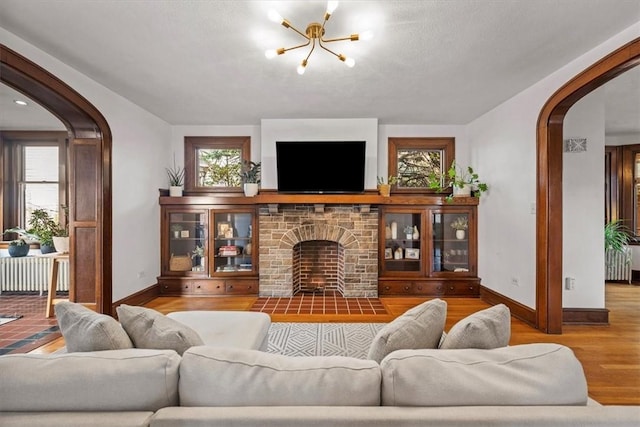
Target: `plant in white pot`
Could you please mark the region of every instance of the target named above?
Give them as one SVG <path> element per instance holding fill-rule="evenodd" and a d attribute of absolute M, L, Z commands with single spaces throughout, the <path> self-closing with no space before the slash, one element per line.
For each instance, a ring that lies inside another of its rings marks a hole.
<path fill-rule="evenodd" d="M 184 168 L 176 166 L 174 158 L 174 163 L 173 168 L 165 168 L 169 179 L 170 188 L 169 189 L 169 195 L 172 197 L 181 197 L 183 193 L 184 173 L 185 173 Z"/>
<path fill-rule="evenodd" d="M 488 190 L 488 185 L 480 181 L 478 175 L 470 165 L 464 168 L 456 164 L 454 160 L 449 168 L 445 171 L 441 173 L 431 172 L 428 178 L 429 188 L 442 192 L 446 191 L 448 188 L 452 188 L 452 194 L 447 196 L 447 201 L 451 202 L 453 197 L 470 197 L 473 189 L 474 196 L 479 197 Z"/>
<path fill-rule="evenodd" d="M 261 164 L 259 161 L 258 163 L 251 161 L 243 160 L 241 171 L 241 178 L 243 185 L 244 194 L 248 197 L 252 197 L 258 194 L 260 181 L 260 172 Z"/>
<path fill-rule="evenodd" d="M 456 239 L 461 240 L 465 239 L 466 231 L 468 227 L 468 220 L 466 216 L 458 216 L 455 220 L 451 222 L 450 226 L 455 230 Z"/>

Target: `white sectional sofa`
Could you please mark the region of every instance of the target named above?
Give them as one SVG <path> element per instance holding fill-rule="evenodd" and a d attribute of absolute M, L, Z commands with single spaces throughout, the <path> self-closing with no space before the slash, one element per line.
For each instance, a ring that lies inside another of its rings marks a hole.
<path fill-rule="evenodd" d="M 56 426 L 142 426 L 163 427 L 186 426 L 292 426 L 509 426 L 637 426 L 640 419 L 640 406 L 601 406 L 588 399 L 586 383 L 581 365 L 570 349 L 557 344 L 531 344 L 488 350 L 400 350 L 390 354 L 381 362 L 340 357 L 291 357 L 244 349 L 206 346 L 192 347 L 181 356 L 171 350 L 130 349 L 47 355 L 24 354 L 0 356 L 0 427 Z"/>

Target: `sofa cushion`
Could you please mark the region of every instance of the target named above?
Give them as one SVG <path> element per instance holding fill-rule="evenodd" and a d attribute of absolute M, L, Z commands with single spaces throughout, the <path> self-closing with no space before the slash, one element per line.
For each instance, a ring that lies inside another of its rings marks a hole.
<path fill-rule="evenodd" d="M 447 305 L 445 301 L 438 299 L 434 299 L 421 304 L 407 311 L 381 329 L 374 338 L 369 350 L 368 358 L 380 362 L 387 354 L 400 349 L 412 349 L 437 348 L 442 335 L 446 318 L 446 311 Z"/>
<path fill-rule="evenodd" d="M 487 350 L 483 349 L 431 350 L 403 350 L 395 352 L 386 357 L 381 364 L 382 374 L 382 404 L 386 406 L 439 406 L 582 405 L 587 405 L 587 385 L 582 366 L 570 349 L 562 345 L 542 343 L 521 345 Z"/>
<path fill-rule="evenodd" d="M 477 312 L 457 322 L 449 331 L 441 344 L 440 348 L 445 349 L 455 349 L 468 348 L 489 349 L 508 346 L 511 332 L 510 326 L 511 324 L 510 312 L 509 308 L 503 304 L 498 305 Z"/>
<path fill-rule="evenodd" d="M 65 301 L 57 303 L 54 307 L 56 316 L 61 333 L 64 338 L 66 347 L 68 352 L 75 352 L 109 350 L 132 348 L 133 344 L 126 332 L 118 322 L 112 317 L 92 311 L 81 304 Z"/>
<path fill-rule="evenodd" d="M 297 357 L 272 354 L 254 350 L 201 346 L 191 348 L 184 353 L 180 368 L 179 394 L 181 406 L 332 406 L 377 406 L 380 402 L 380 387 L 381 379 L 379 366 L 375 361 L 336 356 L 326 357 Z"/>
<path fill-rule="evenodd" d="M 126 349 L 95 352 L 86 352 L 46 355 L 36 354 L 19 354 L 0 357 L 0 411 L 154 411 L 162 407 L 178 404 L 177 390 L 180 358 L 173 350 Z"/>
<path fill-rule="evenodd" d="M 127 333 L 131 338 L 135 347 L 139 348 L 158 349 L 170 349 L 174 350 L 181 355 L 190 347 L 204 344 L 202 340 L 196 332 L 191 328 L 154 310 L 143 307 L 122 304 L 116 308 L 119 319 Z"/>

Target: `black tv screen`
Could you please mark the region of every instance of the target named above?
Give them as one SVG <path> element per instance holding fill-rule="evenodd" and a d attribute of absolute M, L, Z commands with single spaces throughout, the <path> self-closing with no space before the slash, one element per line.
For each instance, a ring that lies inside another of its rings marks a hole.
<path fill-rule="evenodd" d="M 277 187 L 280 193 L 364 193 L 365 171 L 365 141 L 276 141 Z"/>

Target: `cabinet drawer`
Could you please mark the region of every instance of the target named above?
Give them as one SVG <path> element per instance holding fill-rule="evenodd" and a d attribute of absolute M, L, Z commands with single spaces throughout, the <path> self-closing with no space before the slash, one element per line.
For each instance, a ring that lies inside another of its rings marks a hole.
<path fill-rule="evenodd" d="M 189 294 L 191 291 L 191 282 L 187 281 L 173 280 L 167 281 L 161 281 L 159 285 L 160 287 L 160 293 L 164 295 L 176 295 Z"/>
<path fill-rule="evenodd" d="M 379 282 L 378 291 L 379 295 L 410 295 L 414 293 L 413 287 L 413 283 L 408 281 L 385 281 L 383 282 Z"/>
<path fill-rule="evenodd" d="M 226 294 L 237 295 L 252 295 L 258 293 L 258 280 L 226 280 Z"/>
<path fill-rule="evenodd" d="M 414 282 L 413 286 L 414 294 L 418 295 L 439 296 L 444 294 L 445 289 L 445 285 L 440 282 L 429 282 L 425 281 L 423 282 Z"/>
<path fill-rule="evenodd" d="M 471 282 L 446 282 L 445 285 L 445 295 L 450 296 L 479 296 L 479 285 L 475 283 Z"/>
<path fill-rule="evenodd" d="M 198 295 L 221 295 L 225 293 L 225 282 L 222 280 L 204 280 L 200 281 L 194 281 L 192 285 L 192 290 L 193 294 Z"/>

